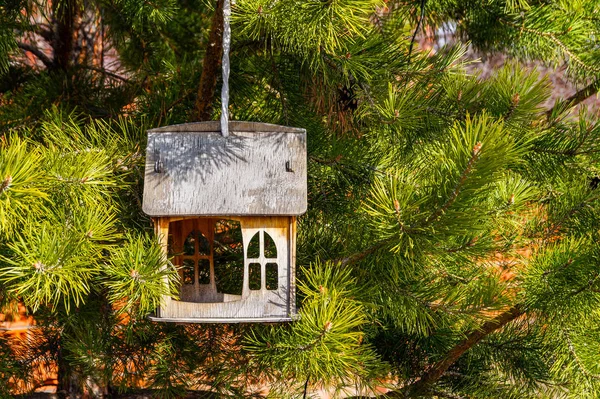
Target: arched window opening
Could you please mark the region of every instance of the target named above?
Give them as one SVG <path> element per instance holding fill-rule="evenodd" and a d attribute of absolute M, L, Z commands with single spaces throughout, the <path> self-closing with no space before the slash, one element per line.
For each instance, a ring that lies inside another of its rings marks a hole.
<path fill-rule="evenodd" d="M 182 281 L 184 285 L 192 285 L 194 284 L 195 274 L 195 269 L 194 260 L 190 259 L 184 259 L 183 261 L 183 265 L 182 272 L 183 276 Z"/>
<path fill-rule="evenodd" d="M 250 259 L 259 258 L 260 256 L 260 244 L 259 233 L 256 233 L 252 238 L 249 243 L 247 253 L 247 257 Z"/>
<path fill-rule="evenodd" d="M 278 277 L 277 248 L 274 240 L 267 232 L 261 230 L 252 237 L 249 244 L 247 254 L 249 265 L 249 290 L 256 290 L 265 289 L 268 290 L 278 290 Z"/>
<path fill-rule="evenodd" d="M 233 301 L 241 299 L 243 283 L 244 252 L 240 222 L 232 220 L 218 220 L 206 218 L 188 219 L 172 222 L 170 226 L 169 253 L 173 258 L 173 263 L 180 267 L 181 285 L 179 299 L 184 302 L 222 302 Z"/>
<path fill-rule="evenodd" d="M 276 259 L 277 257 L 277 249 L 274 241 L 271 236 L 267 233 L 265 231 L 264 236 L 264 256 L 265 258 Z"/>

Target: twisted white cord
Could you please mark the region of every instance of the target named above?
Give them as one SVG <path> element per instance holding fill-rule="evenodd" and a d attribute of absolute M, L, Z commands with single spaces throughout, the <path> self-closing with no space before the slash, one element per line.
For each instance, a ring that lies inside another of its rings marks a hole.
<path fill-rule="evenodd" d="M 230 63 L 229 58 L 231 38 L 230 20 L 231 14 L 230 0 L 224 0 L 223 9 L 223 44 L 222 67 L 222 79 L 223 81 L 221 95 L 221 101 L 222 105 L 221 110 L 221 133 L 226 138 L 229 134 L 229 125 L 228 127 L 229 117 L 228 111 L 229 103 L 229 83 Z"/>

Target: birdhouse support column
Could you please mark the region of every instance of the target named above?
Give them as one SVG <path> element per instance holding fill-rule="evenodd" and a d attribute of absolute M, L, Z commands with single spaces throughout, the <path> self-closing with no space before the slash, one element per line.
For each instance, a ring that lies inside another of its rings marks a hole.
<path fill-rule="evenodd" d="M 169 218 L 161 217 L 156 218 L 152 218 L 154 225 L 155 235 L 159 240 L 165 259 L 168 255 L 168 245 L 169 223 Z M 168 308 L 172 300 L 170 296 L 164 295 L 161 301 L 161 308 Z M 168 278 L 164 276 L 164 283 L 165 285 L 169 284 Z M 157 311 L 157 316 L 160 317 L 160 307 Z"/>

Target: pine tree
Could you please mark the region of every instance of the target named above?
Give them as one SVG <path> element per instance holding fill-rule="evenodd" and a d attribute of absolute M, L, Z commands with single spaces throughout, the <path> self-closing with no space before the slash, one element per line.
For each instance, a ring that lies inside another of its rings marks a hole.
<path fill-rule="evenodd" d="M 5 314 L 20 300 L 34 316 L 39 327 L 30 340 L 20 342 L 0 333 L 0 396 L 31 393 L 41 384 L 39 370 L 57 367 L 59 395 L 113 397 L 146 389 L 160 397 L 181 397 L 190 391 L 208 391 L 216 397 L 263 397 L 268 386 L 268 397 L 308 397 L 319 388 L 335 390 L 337 395 L 376 395 L 383 386 L 396 398 L 597 398 L 600 394 L 600 338 L 599 165 L 600 123 L 581 103 L 599 90 L 598 2 L 503 0 L 472 1 L 290 0 L 239 0 L 233 7 L 231 118 L 303 127 L 308 131 L 309 210 L 298 222 L 298 321 L 283 325 L 175 325 L 150 322 L 146 317 L 164 294 L 177 295 L 178 273 L 163 256 L 140 205 L 146 128 L 220 117 L 218 98 L 222 2 L 115 0 L 13 0 L 0 3 L 0 300 Z M 543 105 L 553 90 L 548 80 L 522 64 L 532 60 L 563 69 L 580 90 L 546 110 Z M 468 45 L 485 54 L 504 52 L 512 60 L 486 80 L 468 71 Z M 458 41 L 433 52 L 419 47 L 418 36 L 451 25 Z"/>

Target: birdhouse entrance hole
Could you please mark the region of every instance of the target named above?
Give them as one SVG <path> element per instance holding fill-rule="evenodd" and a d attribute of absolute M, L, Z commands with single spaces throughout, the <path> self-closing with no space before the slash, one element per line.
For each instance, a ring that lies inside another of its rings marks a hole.
<path fill-rule="evenodd" d="M 159 318 L 163 320 L 184 321 L 189 318 L 195 321 L 233 321 L 252 321 L 259 318 L 269 321 L 287 320 L 294 310 L 290 298 L 294 290 L 293 269 L 288 268 L 292 261 L 295 231 L 295 217 L 211 217 L 159 218 L 155 219 L 157 234 L 163 237 L 162 241 L 172 262 L 179 270 L 181 283 L 178 300 L 167 298 L 168 306 L 161 308 Z"/>
<path fill-rule="evenodd" d="M 262 229 L 255 233 L 245 249 L 243 242 L 240 221 L 228 219 L 195 218 L 171 222 L 169 226 L 169 237 L 168 253 L 174 263 L 179 269 L 181 284 L 179 296 L 182 301 L 199 303 L 228 302 L 241 300 L 244 292 L 244 265 L 247 264 L 248 283 L 246 289 L 252 291 L 262 290 L 275 291 L 279 289 L 279 266 L 276 243 L 269 233 Z M 243 260 L 246 252 L 247 263 Z"/>
<path fill-rule="evenodd" d="M 244 252 L 241 229 L 239 221 L 221 219 L 197 218 L 171 222 L 169 228 L 169 247 L 168 252 L 174 265 L 178 266 L 181 279 L 180 299 L 189 302 L 207 303 L 212 302 L 227 302 L 240 300 L 242 296 L 244 261 Z"/>

